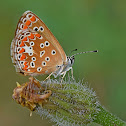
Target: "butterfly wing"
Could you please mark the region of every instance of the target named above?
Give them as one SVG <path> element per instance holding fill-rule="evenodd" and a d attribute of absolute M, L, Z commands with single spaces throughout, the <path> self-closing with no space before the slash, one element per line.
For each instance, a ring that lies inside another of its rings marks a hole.
<path fill-rule="evenodd" d="M 22 73 L 26 75 L 33 75 L 44 74 L 48 74 L 52 72 L 56 71 L 58 65 L 62 65 L 62 58 L 59 51 L 58 50 L 48 39 L 34 31 L 29 29 L 27 29 L 19 32 L 15 37 L 12 42 L 11 49 L 12 60 L 14 64 L 17 71 L 18 72 Z"/>
<path fill-rule="evenodd" d="M 16 30 L 15 35 L 19 33 L 19 32 L 28 28 L 29 28 L 37 32 L 42 35 L 51 42 L 53 46 L 57 49 L 60 54 L 62 58 L 63 63 L 64 62 L 67 62 L 67 58 L 65 53 L 63 49 L 56 38 L 54 36 L 44 23 L 39 17 L 30 11 L 26 11 L 21 17 L 18 23 Z"/>

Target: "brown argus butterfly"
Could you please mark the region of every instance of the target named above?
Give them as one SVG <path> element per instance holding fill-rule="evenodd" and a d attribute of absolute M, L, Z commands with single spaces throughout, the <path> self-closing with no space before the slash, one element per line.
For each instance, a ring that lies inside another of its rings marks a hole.
<path fill-rule="evenodd" d="M 57 40 L 51 32 L 43 22 L 40 18 L 30 11 L 26 11 L 21 17 L 19 20 L 15 33 L 15 36 L 11 44 L 11 50 L 12 62 L 13 62 L 17 72 L 19 72 L 25 75 L 29 75 L 34 76 L 42 74 L 50 74 L 46 79 L 50 77 L 52 75 L 54 75 L 54 77 L 61 75 L 65 76 L 66 72 L 70 70 L 70 68 L 72 72 L 72 66 L 74 62 L 74 56 L 78 54 L 84 53 L 88 53 L 87 52 L 83 52 L 75 54 L 70 57 L 69 56 L 67 57 L 63 49 Z M 97 52 L 97 50 L 95 51 L 88 51 L 91 52 Z"/>

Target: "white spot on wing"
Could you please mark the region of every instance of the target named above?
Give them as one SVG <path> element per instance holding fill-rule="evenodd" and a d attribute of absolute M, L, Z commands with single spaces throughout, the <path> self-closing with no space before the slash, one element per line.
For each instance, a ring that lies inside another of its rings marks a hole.
<path fill-rule="evenodd" d="M 50 44 L 48 41 L 45 41 L 45 45 L 47 48 Z"/>
<path fill-rule="evenodd" d="M 35 67 L 35 63 L 34 62 L 30 62 L 30 65 L 33 69 Z"/>
<path fill-rule="evenodd" d="M 26 32 L 25 34 L 26 36 L 30 35 L 30 32 Z"/>
<path fill-rule="evenodd" d="M 20 37 L 21 41 L 24 37 L 24 35 L 23 35 Z"/>
<path fill-rule="evenodd" d="M 30 43 L 30 46 L 34 46 L 34 42 L 32 40 Z"/>
<path fill-rule="evenodd" d="M 51 60 L 50 59 L 49 57 L 45 57 L 45 59 L 47 62 Z"/>
<path fill-rule="evenodd" d="M 17 59 L 20 60 L 21 56 L 21 54 L 17 54 Z"/>
<path fill-rule="evenodd" d="M 34 53 L 29 53 L 29 56 L 32 56 L 33 54 Z"/>
<path fill-rule="evenodd" d="M 22 23 L 20 26 L 20 28 L 21 30 L 24 26 Z"/>
<path fill-rule="evenodd" d="M 52 55 L 55 55 L 56 53 L 55 49 L 54 51 L 53 49 L 51 52 Z"/>
<path fill-rule="evenodd" d="M 25 49 L 25 53 L 29 53 L 28 54 L 32 53 L 33 55 L 33 48 L 30 46 L 25 45 L 23 48 Z"/>
<path fill-rule="evenodd" d="M 26 70 L 29 71 L 30 71 L 30 69 Z"/>
<path fill-rule="evenodd" d="M 41 51 L 40 52 L 40 57 L 41 57 L 45 54 L 45 50 Z"/>
<path fill-rule="evenodd" d="M 32 61 L 36 61 L 36 57 L 32 57 L 32 59 L 31 57 Z"/>
<path fill-rule="evenodd" d="M 21 43 L 21 42 L 19 39 L 18 43 L 18 47 Z"/>
<path fill-rule="evenodd" d="M 44 44 L 42 43 L 40 43 L 40 47 L 43 48 L 44 48 Z"/>
<path fill-rule="evenodd" d="M 27 20 L 27 18 L 24 18 L 23 21 L 24 24 Z"/>
<path fill-rule="evenodd" d="M 33 15 L 30 13 L 26 15 L 27 18 L 31 18 Z"/>
<path fill-rule="evenodd" d="M 20 64 L 23 65 L 24 63 L 24 61 L 20 61 Z"/>
<path fill-rule="evenodd" d="M 17 47 L 17 50 L 18 54 L 21 49 L 21 47 Z"/>
<path fill-rule="evenodd" d="M 46 66 L 46 62 L 44 61 L 42 61 L 42 66 Z"/>
<path fill-rule="evenodd" d="M 39 73 L 42 69 L 42 67 L 38 67 L 37 70 Z"/>
<path fill-rule="evenodd" d="M 41 25 L 39 28 L 39 31 L 43 32 L 44 30 L 44 29 Z"/>
<path fill-rule="evenodd" d="M 43 39 L 42 35 L 41 37 L 40 35 L 39 39 Z"/>
<path fill-rule="evenodd" d="M 34 31 L 38 31 L 38 27 L 34 27 L 33 29 Z"/>

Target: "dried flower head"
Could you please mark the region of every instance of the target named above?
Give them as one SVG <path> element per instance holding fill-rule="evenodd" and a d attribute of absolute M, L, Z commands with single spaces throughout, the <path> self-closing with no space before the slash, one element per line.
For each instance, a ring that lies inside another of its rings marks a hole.
<path fill-rule="evenodd" d="M 47 101 L 47 99 L 51 94 L 51 90 L 45 90 L 45 89 L 41 87 L 40 83 L 37 81 L 32 77 L 29 78 L 30 81 L 25 83 L 25 84 L 20 85 L 17 81 L 17 86 L 13 91 L 13 93 L 12 98 L 19 104 L 28 108 L 32 111 L 34 111 L 35 110 L 37 106 L 42 106 L 43 103 L 44 105 Z"/>

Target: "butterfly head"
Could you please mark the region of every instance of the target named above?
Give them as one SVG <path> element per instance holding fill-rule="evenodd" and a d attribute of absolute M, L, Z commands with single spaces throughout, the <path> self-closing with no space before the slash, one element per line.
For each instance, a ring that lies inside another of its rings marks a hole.
<path fill-rule="evenodd" d="M 67 61 L 71 68 L 73 66 L 75 58 L 74 56 L 70 57 L 71 56 L 67 56 Z"/>
<path fill-rule="evenodd" d="M 71 68 L 73 66 L 75 59 L 74 55 L 70 56 L 71 53 L 75 51 L 77 51 L 77 49 L 75 49 L 71 51 L 69 55 L 68 57 L 67 55 L 67 62 L 70 66 Z"/>

